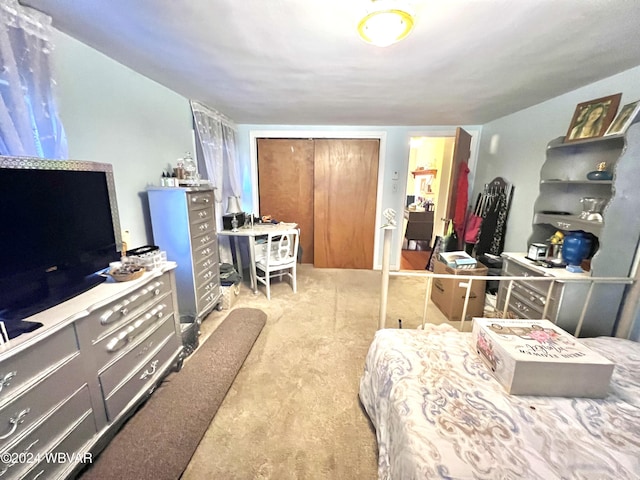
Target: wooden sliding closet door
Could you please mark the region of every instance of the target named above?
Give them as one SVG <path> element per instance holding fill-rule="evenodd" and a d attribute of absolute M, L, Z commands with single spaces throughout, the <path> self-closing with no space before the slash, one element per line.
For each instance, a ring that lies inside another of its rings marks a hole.
<path fill-rule="evenodd" d="M 257 139 L 259 204 L 261 215 L 270 215 L 279 221 L 296 222 L 300 228 L 300 243 L 303 252 L 302 263 L 314 263 L 314 208 L 313 191 L 314 161 L 314 141 L 309 139 Z"/>
<path fill-rule="evenodd" d="M 374 246 L 379 143 L 379 139 L 315 139 L 314 174 L 314 263 L 315 267 L 338 268 L 369 269 L 373 268 L 373 252 Z"/>

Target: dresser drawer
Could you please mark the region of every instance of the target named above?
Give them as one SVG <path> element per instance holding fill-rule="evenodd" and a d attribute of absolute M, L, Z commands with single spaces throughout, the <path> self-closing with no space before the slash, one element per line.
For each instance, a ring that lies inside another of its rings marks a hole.
<path fill-rule="evenodd" d="M 205 313 L 209 310 L 214 307 L 216 302 L 220 298 L 221 294 L 219 289 L 216 291 L 212 291 L 207 293 L 201 297 L 197 298 L 197 306 L 198 310 L 201 314 Z"/>
<path fill-rule="evenodd" d="M 507 260 L 506 262 L 505 260 L 502 274 L 506 276 L 541 278 L 548 278 L 549 282 L 540 281 L 528 282 L 525 280 L 520 281 L 521 284 L 526 286 L 530 290 L 536 292 L 544 297 L 546 295 L 549 285 L 554 279 L 554 277 L 548 277 L 533 269 L 529 269 L 525 266 L 515 262 Z"/>
<path fill-rule="evenodd" d="M 132 371 L 138 368 L 140 364 L 146 362 L 153 353 L 157 350 L 158 346 L 166 343 L 169 336 L 176 335 L 176 331 L 173 316 L 169 316 L 161 323 L 151 329 L 148 336 L 141 340 L 137 346 L 131 349 L 124 355 L 105 369 L 99 376 L 100 383 L 104 398 L 107 398 L 130 373 Z"/>
<path fill-rule="evenodd" d="M 212 267 L 206 269 L 199 272 L 195 275 L 195 282 L 196 288 L 212 282 L 218 283 L 219 273 L 219 267 L 216 262 Z"/>
<path fill-rule="evenodd" d="M 543 311 L 546 303 L 546 292 L 543 294 L 533 289 L 529 288 L 528 284 L 523 284 L 520 282 L 514 282 L 513 285 L 512 294 L 516 293 L 515 294 L 522 299 L 541 312 Z"/>
<path fill-rule="evenodd" d="M 22 479 L 29 480 L 46 480 L 66 477 L 79 464 L 92 462 L 93 458 L 92 454 L 87 451 L 88 442 L 93 439 L 95 432 L 95 424 L 93 416 L 91 412 L 86 412 L 62 437 L 60 441 L 52 448 L 47 453 L 47 457 L 41 459 L 41 461 L 30 470 Z"/>
<path fill-rule="evenodd" d="M 210 257 L 214 257 L 212 261 L 216 261 L 217 257 L 217 246 L 213 241 L 203 246 L 194 245 L 193 250 L 193 260 L 196 265 L 202 262 Z"/>
<path fill-rule="evenodd" d="M 152 303 L 165 296 L 171 292 L 170 276 L 166 274 L 153 280 L 127 295 L 91 313 L 92 314 L 76 323 L 81 338 L 92 343 L 96 343 L 122 325 L 127 323 L 137 316 Z"/>
<path fill-rule="evenodd" d="M 218 271 L 219 268 L 218 263 L 218 257 L 213 251 L 210 255 L 202 259 L 194 258 L 193 264 L 194 276 L 198 276 L 204 272 L 209 270 Z"/>
<path fill-rule="evenodd" d="M 137 340 L 146 336 L 151 329 L 156 325 L 163 322 L 165 318 L 170 317 L 173 313 L 172 295 L 167 295 L 148 307 L 148 309 L 141 311 L 137 317 L 132 318 L 127 322 L 101 339 L 94 347 L 93 354 L 95 360 L 95 364 L 100 368 L 120 357 L 136 344 Z"/>
<path fill-rule="evenodd" d="M 532 319 L 542 319 L 543 309 L 538 306 L 533 304 L 526 299 L 520 295 L 516 291 L 512 291 L 510 302 L 510 307 L 518 311 L 527 318 Z"/>
<path fill-rule="evenodd" d="M 217 300 L 220 295 L 220 286 L 219 279 L 216 277 L 200 285 L 196 291 L 198 311 L 204 309 L 211 303 Z"/>
<path fill-rule="evenodd" d="M 42 454 L 48 451 L 56 444 L 56 440 L 60 437 L 61 432 L 65 432 L 79 420 L 88 414 L 93 420 L 93 414 L 90 401 L 90 395 L 86 383 L 55 410 L 46 416 L 43 421 L 17 443 L 11 446 L 3 452 L 6 455 L 0 455 L 3 460 L 10 453 L 10 462 L 0 461 L 0 478 L 11 478 L 16 477 L 28 469 L 32 460 L 36 458 L 38 454 Z M 96 432 L 95 423 L 87 439 L 92 438 Z"/>
<path fill-rule="evenodd" d="M 84 382 L 83 378 L 84 372 L 79 352 L 51 373 L 5 405 L 0 411 L 0 450 L 12 444 L 41 419 L 41 417 L 55 406 L 67 398 L 81 386 Z"/>
<path fill-rule="evenodd" d="M 211 246 L 217 240 L 216 233 L 207 233 L 203 235 L 198 237 L 197 237 L 192 240 L 192 249 L 197 250 L 202 247 Z"/>
<path fill-rule="evenodd" d="M 212 189 L 208 191 L 200 192 L 193 192 L 187 193 L 188 203 L 188 209 L 190 213 L 197 210 L 204 208 L 208 208 L 213 209 L 214 201 L 214 193 Z"/>
<path fill-rule="evenodd" d="M 151 357 L 137 369 L 132 372 L 125 381 L 121 383 L 117 389 L 113 391 L 109 397 L 105 399 L 105 404 L 107 416 L 111 422 L 134 400 L 138 398 L 140 393 L 144 391 L 156 383 L 166 369 L 168 364 L 178 354 L 181 344 L 181 342 L 175 334 L 166 338 Z"/>
<path fill-rule="evenodd" d="M 0 405 L 12 394 L 19 391 L 29 382 L 46 370 L 55 366 L 78 351 L 77 339 L 72 324 L 43 339 L 31 348 L 21 351 L 0 363 Z"/>
<path fill-rule="evenodd" d="M 535 270 L 529 268 L 514 261 L 506 259 L 503 264 L 504 266 L 504 274 L 511 276 L 521 276 L 540 277 L 544 276 L 544 275 Z"/>
<path fill-rule="evenodd" d="M 190 206 L 188 212 L 189 223 L 192 225 L 205 221 L 210 221 L 214 218 L 213 213 L 213 209 L 208 205 L 197 204 L 199 205 Z"/>
<path fill-rule="evenodd" d="M 203 222 L 197 223 L 190 225 L 190 235 L 192 239 L 195 239 L 202 236 L 206 234 L 212 235 L 216 235 L 216 231 L 215 220 L 211 219 L 213 220 L 208 220 Z"/>

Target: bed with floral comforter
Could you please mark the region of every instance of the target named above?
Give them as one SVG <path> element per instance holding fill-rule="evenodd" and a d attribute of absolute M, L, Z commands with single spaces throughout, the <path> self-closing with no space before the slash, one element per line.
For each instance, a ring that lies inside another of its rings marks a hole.
<path fill-rule="evenodd" d="M 523 479 L 531 480 L 580 479 L 640 479 L 640 343 L 606 337 L 580 339 L 584 344 L 616 363 L 608 397 L 601 399 L 546 397 L 508 395 L 473 349 L 470 333 L 461 333 L 447 325 L 427 325 L 426 330 L 386 329 L 377 332 L 369 350 L 360 384 L 360 399 L 376 429 L 379 459 L 379 479 L 407 480 L 418 479 Z"/>

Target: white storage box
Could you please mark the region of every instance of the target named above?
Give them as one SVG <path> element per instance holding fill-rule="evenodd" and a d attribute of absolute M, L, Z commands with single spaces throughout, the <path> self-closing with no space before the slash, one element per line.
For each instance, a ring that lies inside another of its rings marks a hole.
<path fill-rule="evenodd" d="M 448 267 L 456 269 L 473 269 L 477 267 L 477 263 L 476 259 L 472 257 L 464 251 L 454 251 L 452 252 L 441 252 L 439 255 L 441 261 L 445 263 Z"/>
<path fill-rule="evenodd" d="M 236 301 L 240 293 L 240 285 L 235 284 L 228 286 L 221 286 L 221 308 L 224 310 L 228 310 L 232 308 Z"/>
<path fill-rule="evenodd" d="M 571 335 L 547 320 L 511 320 L 484 318 L 474 318 L 472 334 L 474 348 L 509 394 L 601 398 L 607 395 L 614 364 L 602 356 L 592 351 L 580 343 Z"/>

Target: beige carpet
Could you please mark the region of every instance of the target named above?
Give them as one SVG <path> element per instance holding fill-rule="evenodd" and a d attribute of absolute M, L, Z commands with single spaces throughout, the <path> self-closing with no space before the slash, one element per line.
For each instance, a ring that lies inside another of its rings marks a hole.
<path fill-rule="evenodd" d="M 368 348 L 378 324 L 381 273 L 376 271 L 317 269 L 305 264 L 298 268 L 298 294 L 293 294 L 289 284 L 277 282 L 273 286 L 271 302 L 261 293 L 254 295 L 245 284 L 235 307 L 261 308 L 267 315 L 267 323 L 212 422 L 182 478 L 186 480 L 217 479 L 223 480 L 272 479 L 377 479 L 377 453 L 375 433 L 358 401 L 359 380 Z M 390 278 L 387 327 L 397 328 L 397 319 L 401 317 L 404 328 L 414 328 L 421 324 L 425 283 L 421 278 Z M 213 312 L 202 325 L 203 336 L 210 334 L 229 312 Z M 429 311 L 431 322 L 440 323 L 445 319 L 432 304 Z M 202 375 L 215 375 L 215 367 Z"/>

